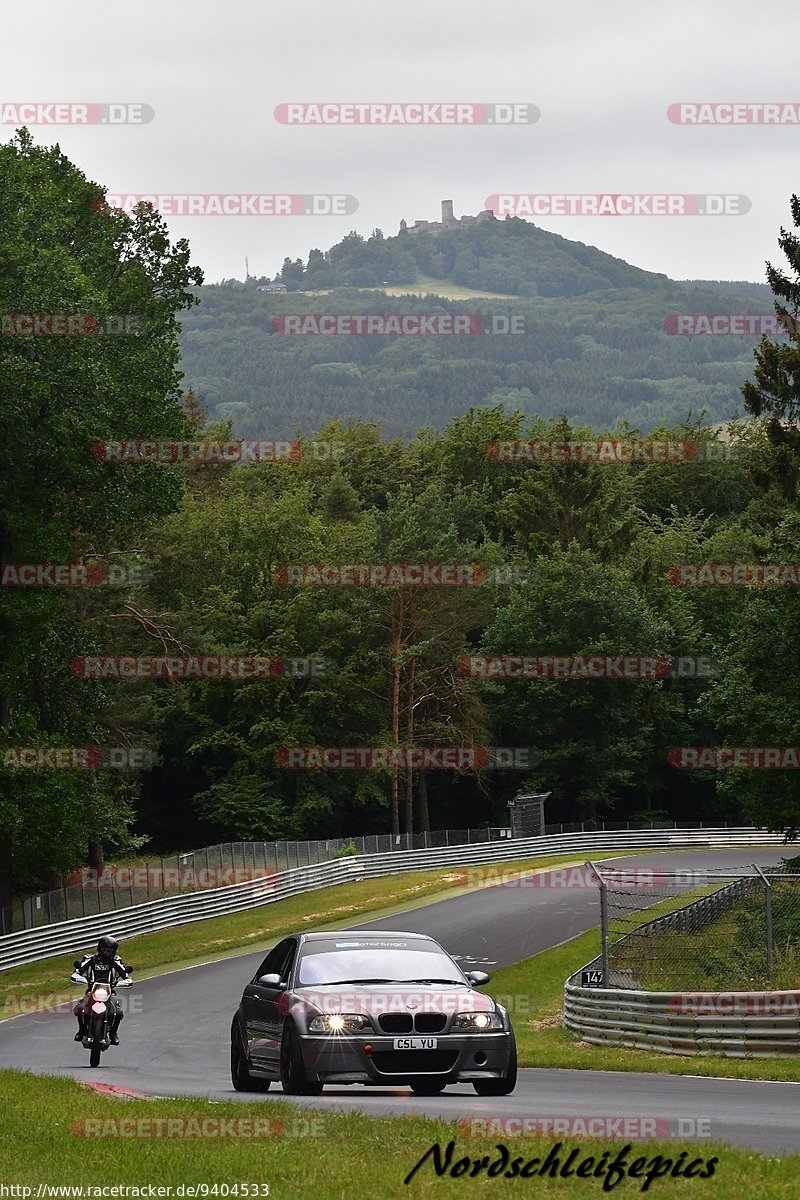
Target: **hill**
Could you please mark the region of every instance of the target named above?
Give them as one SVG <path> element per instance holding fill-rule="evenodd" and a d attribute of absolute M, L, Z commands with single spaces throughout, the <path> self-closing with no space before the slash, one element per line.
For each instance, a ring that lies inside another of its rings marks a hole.
<path fill-rule="evenodd" d="M 675 313 L 773 313 L 769 289 L 762 284 L 696 280 L 680 282 L 638 268 L 601 251 L 515 219 L 441 233 L 385 237 L 378 231 L 367 240 L 352 232 L 326 253 L 312 249 L 306 262 L 286 260 L 279 277 L 288 294 L 258 293 L 256 280 L 230 281 L 201 288 L 201 304 L 184 318 L 181 342 L 186 383 L 202 396 L 215 417 L 232 417 L 239 436 L 289 436 L 298 428 L 310 434 L 328 419 L 354 417 L 378 422 L 388 436 L 409 436 L 422 425 L 439 429 L 469 407 L 498 403 L 547 417 L 565 413 L 572 421 L 606 430 L 623 418 L 643 431 L 705 413 L 709 423 L 727 421 L 740 407 L 739 387 L 750 374 L 756 336 L 675 336 Z M 284 313 L 470 314 L 484 318 L 507 317 L 520 332 L 471 336 L 286 336 L 272 329 Z"/>

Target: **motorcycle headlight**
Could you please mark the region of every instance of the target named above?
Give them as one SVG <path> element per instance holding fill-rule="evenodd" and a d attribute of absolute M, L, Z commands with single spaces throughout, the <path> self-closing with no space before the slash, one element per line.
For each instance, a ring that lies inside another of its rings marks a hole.
<path fill-rule="evenodd" d="M 314 1017 L 309 1024 L 309 1031 L 313 1033 L 323 1033 L 338 1034 L 355 1032 L 370 1027 L 370 1023 L 365 1016 L 357 1014 L 326 1014 L 328 1015 Z"/>
<path fill-rule="evenodd" d="M 496 1012 L 461 1012 L 455 1015 L 451 1028 L 467 1031 L 482 1032 L 504 1028 L 501 1016 Z"/>

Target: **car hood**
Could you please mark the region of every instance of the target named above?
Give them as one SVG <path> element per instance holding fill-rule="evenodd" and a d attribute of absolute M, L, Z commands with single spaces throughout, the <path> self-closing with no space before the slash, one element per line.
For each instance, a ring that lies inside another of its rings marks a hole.
<path fill-rule="evenodd" d="M 285 995 L 286 1011 L 295 1006 L 318 1013 L 351 1013 L 375 1016 L 388 1013 L 405 1013 L 428 1012 L 449 1015 L 459 1012 L 493 1012 L 496 1006 L 491 997 L 473 989 L 442 984 L 375 984 L 363 985 L 341 984 L 303 987 Z"/>

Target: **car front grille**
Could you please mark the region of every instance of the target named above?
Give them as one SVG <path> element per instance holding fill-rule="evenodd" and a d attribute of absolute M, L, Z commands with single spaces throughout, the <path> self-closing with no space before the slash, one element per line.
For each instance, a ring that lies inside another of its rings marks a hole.
<path fill-rule="evenodd" d="M 401 1075 L 439 1073 L 445 1073 L 451 1071 L 455 1065 L 458 1057 L 458 1050 L 413 1050 L 379 1051 L 375 1050 L 372 1060 L 379 1073 L 390 1075 Z"/>
<path fill-rule="evenodd" d="M 447 1019 L 446 1015 L 439 1013 L 423 1013 L 415 1014 L 415 1028 L 418 1033 L 431 1034 L 442 1032 L 445 1028 L 447 1023 Z"/>
<path fill-rule="evenodd" d="M 406 1034 L 411 1032 L 413 1028 L 413 1020 L 411 1014 L 384 1014 L 379 1017 L 379 1025 L 382 1031 L 388 1034 Z"/>
<path fill-rule="evenodd" d="M 422 1012 L 414 1015 L 401 1013 L 381 1015 L 378 1019 L 379 1026 L 382 1032 L 389 1034 L 407 1034 L 413 1031 L 423 1034 L 434 1034 L 443 1032 L 447 1024 L 447 1015 L 440 1013 L 432 1013 Z"/>

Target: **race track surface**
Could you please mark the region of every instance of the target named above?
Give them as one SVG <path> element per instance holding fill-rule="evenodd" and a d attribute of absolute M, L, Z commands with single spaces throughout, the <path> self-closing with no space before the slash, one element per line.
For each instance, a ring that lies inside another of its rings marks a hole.
<path fill-rule="evenodd" d="M 771 1152 L 800 1152 L 800 1085 L 721 1079 L 527 1068 L 521 1070 L 516 1091 L 508 1098 L 479 1098 L 470 1086 L 455 1086 L 437 1098 L 414 1097 L 407 1088 L 329 1087 L 320 1098 L 293 1098 L 285 1102 L 320 1114 L 357 1108 L 374 1115 L 424 1114 L 452 1119 L 468 1117 L 652 1117 L 686 1141 L 692 1130 L 718 1140 Z M 145 980 L 120 998 L 129 1010 L 120 1030 L 121 1046 L 106 1052 L 97 1071 L 88 1068 L 88 1052 L 71 1040 L 76 1028 L 72 1014 L 43 1013 L 0 1022 L 0 1065 L 45 1074 L 57 1074 L 159 1096 L 193 1095 L 217 1099 L 259 1099 L 233 1092 L 228 1071 L 230 1022 L 242 992 L 265 955 L 259 951 Z M 560 943 L 598 924 L 598 893 L 596 887 L 494 886 L 440 901 L 395 916 L 361 923 L 354 927 L 417 931 L 434 936 L 463 965 L 492 971 Z M 761 867 L 777 863 L 787 851 L 762 847 L 750 849 L 661 851 L 612 860 L 615 867 L 679 870 L 729 869 L 757 862 Z M 282 1099 L 280 1087 L 274 1084 L 268 1098 Z"/>

